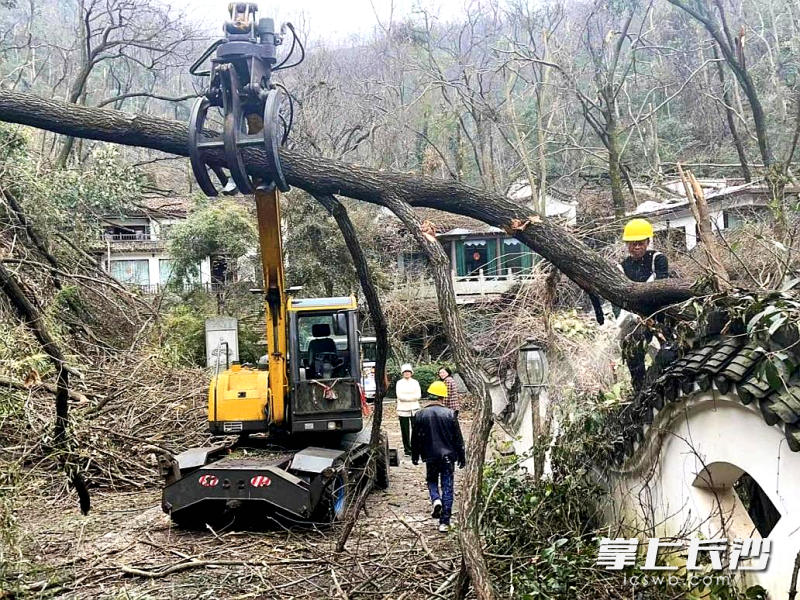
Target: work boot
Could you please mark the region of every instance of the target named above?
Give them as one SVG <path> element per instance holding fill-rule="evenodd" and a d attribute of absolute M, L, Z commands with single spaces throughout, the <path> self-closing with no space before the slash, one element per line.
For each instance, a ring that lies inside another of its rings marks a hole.
<path fill-rule="evenodd" d="M 438 528 L 439 532 L 443 533 L 447 533 L 449 530 L 449 525 L 447 524 L 441 523 Z"/>
<path fill-rule="evenodd" d="M 435 518 L 439 518 L 441 514 L 442 510 L 442 502 L 440 499 L 436 499 L 433 503 L 432 517 Z"/>

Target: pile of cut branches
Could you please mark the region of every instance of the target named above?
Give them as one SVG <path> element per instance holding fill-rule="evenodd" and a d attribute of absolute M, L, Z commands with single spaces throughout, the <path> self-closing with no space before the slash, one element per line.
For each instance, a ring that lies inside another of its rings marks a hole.
<path fill-rule="evenodd" d="M 72 453 L 89 487 L 118 489 L 143 489 L 158 482 L 157 454 L 164 452 L 176 453 L 188 447 L 199 445 L 207 438 L 205 415 L 208 375 L 200 369 L 174 369 L 161 364 L 157 355 L 132 351 L 108 356 L 104 362 L 81 371 L 85 376 L 76 382 L 71 394 L 72 436 Z M 47 384 L 29 382 L 30 388 L 10 378 L 3 379 L 16 385 L 3 403 L 12 415 L 4 424 L 0 462 L 6 465 L 16 464 L 25 469 L 26 476 L 48 474 L 60 483 L 49 447 L 54 417 L 53 397 Z"/>

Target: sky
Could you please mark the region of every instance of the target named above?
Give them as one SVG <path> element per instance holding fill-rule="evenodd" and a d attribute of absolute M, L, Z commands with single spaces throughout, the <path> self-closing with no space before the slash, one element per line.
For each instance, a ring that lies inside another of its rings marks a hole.
<path fill-rule="evenodd" d="M 442 18 L 451 17 L 461 11 L 466 0 L 304 0 L 276 1 L 270 2 L 258 2 L 260 17 L 273 17 L 278 25 L 285 21 L 290 21 L 302 31 L 307 31 L 311 39 L 317 40 L 324 39 L 336 42 L 342 42 L 359 33 L 369 33 L 380 22 L 386 26 L 392 16 L 396 19 L 411 14 L 416 6 L 422 5 Z M 192 15 L 210 24 L 222 24 L 228 15 L 227 10 L 228 2 L 224 0 L 191 0 L 187 3 L 192 7 Z"/>

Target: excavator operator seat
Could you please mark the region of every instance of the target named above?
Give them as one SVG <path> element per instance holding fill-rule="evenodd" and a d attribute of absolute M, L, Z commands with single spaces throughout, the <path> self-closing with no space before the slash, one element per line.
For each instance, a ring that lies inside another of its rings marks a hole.
<path fill-rule="evenodd" d="M 318 323 L 312 325 L 312 335 L 314 339 L 310 340 L 308 346 L 309 364 L 311 372 L 310 378 L 316 378 L 320 376 L 321 369 L 316 366 L 323 354 L 330 354 L 337 355 L 337 349 L 335 341 L 329 337 L 331 333 L 330 325 L 326 323 Z"/>

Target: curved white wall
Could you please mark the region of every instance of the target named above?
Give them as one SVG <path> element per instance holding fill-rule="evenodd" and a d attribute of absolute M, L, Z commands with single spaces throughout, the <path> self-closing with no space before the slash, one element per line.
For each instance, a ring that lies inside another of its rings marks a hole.
<path fill-rule="evenodd" d="M 743 470 L 755 479 L 781 514 L 780 520 L 769 536 L 772 546 L 767 571 L 747 573 L 746 585 L 758 584 L 769 590 L 771 599 L 787 597 L 795 558 L 800 548 L 800 454 L 791 452 L 781 429 L 766 425 L 756 405 L 744 406 L 736 396 L 709 392 L 696 394 L 664 407 L 647 431 L 644 441 L 609 482 L 614 500 L 608 507 L 608 517 L 615 522 L 621 521 L 642 537 L 687 535 L 693 537 L 700 533 L 706 537 L 760 537 L 731 486 Z"/>

